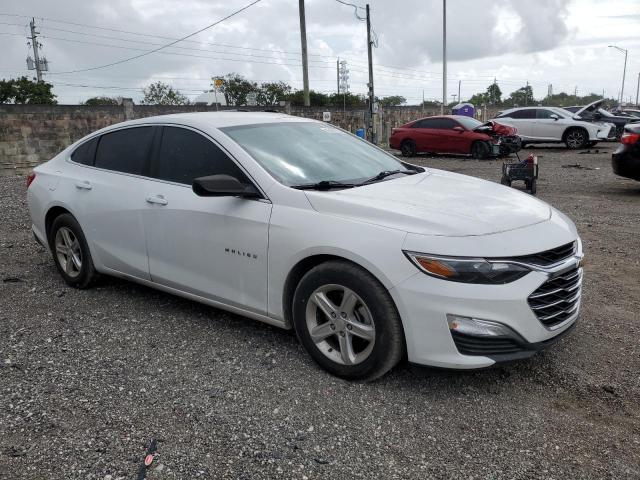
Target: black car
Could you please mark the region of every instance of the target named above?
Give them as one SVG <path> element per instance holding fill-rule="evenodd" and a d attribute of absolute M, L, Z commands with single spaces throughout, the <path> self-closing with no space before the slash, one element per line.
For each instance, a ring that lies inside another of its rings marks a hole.
<path fill-rule="evenodd" d="M 616 138 L 620 139 L 626 124 L 640 121 L 640 118 L 628 115 L 615 115 L 612 113 L 607 111 L 600 107 L 604 100 L 598 100 L 586 106 L 577 106 L 563 107 L 564 109 L 574 113 L 574 116 L 589 122 L 594 121 L 611 123 L 616 126 Z"/>
<path fill-rule="evenodd" d="M 633 124 L 625 127 L 619 146 L 612 155 L 612 164 L 613 172 L 620 176 L 640 181 L 640 124 Z"/>

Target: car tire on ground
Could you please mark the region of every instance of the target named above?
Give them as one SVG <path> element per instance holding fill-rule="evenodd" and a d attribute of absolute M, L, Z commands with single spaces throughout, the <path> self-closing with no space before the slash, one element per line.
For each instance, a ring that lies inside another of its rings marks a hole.
<path fill-rule="evenodd" d="M 507 176 L 503 175 L 500 182 L 501 184 L 510 187 L 511 185 L 511 181 Z"/>
<path fill-rule="evenodd" d="M 305 274 L 299 283 L 294 294 L 292 313 L 295 330 L 300 341 L 312 358 L 323 368 L 333 374 L 344 378 L 358 380 L 373 380 L 383 375 L 399 362 L 405 351 L 404 334 L 400 318 L 392 299 L 385 287 L 370 273 L 356 265 L 345 261 L 335 260 L 318 265 Z"/>
<path fill-rule="evenodd" d="M 410 157 L 415 156 L 417 151 L 415 142 L 411 140 L 404 140 L 401 145 L 401 148 L 402 156 L 406 157 Z"/>
<path fill-rule="evenodd" d="M 482 141 L 477 141 L 472 144 L 471 149 L 471 154 L 472 158 L 477 159 L 486 159 L 489 154 L 489 147 L 486 142 Z"/>
<path fill-rule="evenodd" d="M 589 142 L 587 133 L 584 129 L 580 128 L 570 128 L 565 132 L 564 137 L 564 141 L 568 149 L 576 149 L 585 148 Z"/>
<path fill-rule="evenodd" d="M 54 219 L 48 236 L 49 244 L 57 269 L 67 284 L 75 288 L 83 289 L 88 287 L 98 278 L 86 240 L 78 221 L 70 214 L 62 214 Z"/>
<path fill-rule="evenodd" d="M 530 193 L 533 195 L 535 195 L 537 191 L 537 178 L 536 180 L 535 178 L 531 180 L 529 187 Z"/>

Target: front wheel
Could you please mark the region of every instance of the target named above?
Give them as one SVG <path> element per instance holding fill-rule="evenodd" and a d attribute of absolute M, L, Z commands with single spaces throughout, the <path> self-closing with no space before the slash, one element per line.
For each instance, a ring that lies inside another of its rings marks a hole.
<path fill-rule="evenodd" d="M 584 148 L 588 142 L 588 138 L 587 134 L 584 130 L 580 129 L 570 129 L 565 136 L 565 143 L 568 148 L 573 149 L 577 149 Z"/>
<path fill-rule="evenodd" d="M 471 148 L 471 154 L 472 158 L 477 159 L 484 159 L 488 157 L 489 153 L 489 148 L 486 142 L 480 141 L 476 141 Z"/>
<path fill-rule="evenodd" d="M 55 218 L 51 227 L 49 238 L 49 245 L 58 271 L 68 285 L 81 289 L 86 288 L 96 279 L 98 275 L 94 267 L 90 251 L 84 235 L 80 226 L 76 219 L 71 214 L 63 214 Z"/>
<path fill-rule="evenodd" d="M 329 261 L 312 269 L 302 278 L 294 294 L 293 321 L 298 338 L 313 359 L 326 370 L 335 375 L 349 379 L 372 380 L 381 376 L 396 365 L 404 353 L 404 335 L 399 315 L 387 290 L 370 273 L 351 263 L 340 261 Z"/>

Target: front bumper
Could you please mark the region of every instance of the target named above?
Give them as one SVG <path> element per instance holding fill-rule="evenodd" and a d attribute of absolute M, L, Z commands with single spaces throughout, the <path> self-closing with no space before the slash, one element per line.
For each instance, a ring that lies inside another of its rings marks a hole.
<path fill-rule="evenodd" d="M 506 285 L 482 285 L 458 283 L 437 279 L 420 272 L 390 290 L 398 308 L 403 321 L 409 361 L 417 364 L 456 369 L 469 369 L 489 367 L 497 362 L 529 357 L 538 351 L 551 345 L 572 328 L 578 318 L 580 305 L 578 300 L 571 315 L 551 328 L 540 321 L 529 304 L 529 296 L 550 279 L 553 274 L 541 271 L 533 271 L 520 279 Z M 495 338 L 488 340 L 482 337 L 461 336 L 450 330 L 446 314 L 482 319 L 502 324 L 510 328 L 515 334 L 512 338 Z M 579 255 L 566 260 L 566 268 L 579 269 Z"/>

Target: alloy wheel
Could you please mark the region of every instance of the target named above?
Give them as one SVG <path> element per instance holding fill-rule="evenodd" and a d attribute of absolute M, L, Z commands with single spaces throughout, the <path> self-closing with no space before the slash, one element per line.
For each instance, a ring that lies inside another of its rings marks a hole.
<path fill-rule="evenodd" d="M 309 298 L 306 307 L 306 325 L 311 338 L 321 352 L 328 358 L 337 363 L 345 365 L 356 365 L 365 361 L 371 354 L 375 341 L 375 326 L 371 312 L 360 296 L 353 291 L 341 285 L 331 284 L 318 287 Z"/>
<path fill-rule="evenodd" d="M 582 146 L 584 142 L 584 134 L 581 132 L 576 130 L 568 133 L 566 140 L 570 148 L 578 148 Z"/>
<path fill-rule="evenodd" d="M 80 274 L 82 266 L 82 254 L 79 242 L 73 231 L 68 228 L 63 226 L 57 230 L 55 238 L 55 251 L 57 259 L 62 269 L 68 277 L 75 278 Z"/>

